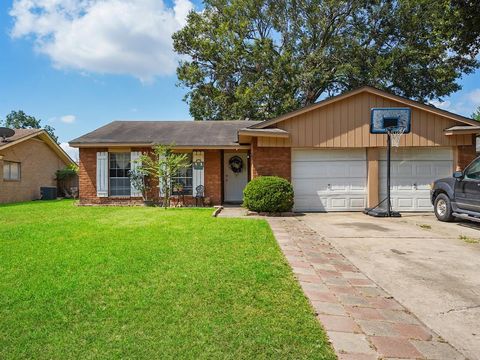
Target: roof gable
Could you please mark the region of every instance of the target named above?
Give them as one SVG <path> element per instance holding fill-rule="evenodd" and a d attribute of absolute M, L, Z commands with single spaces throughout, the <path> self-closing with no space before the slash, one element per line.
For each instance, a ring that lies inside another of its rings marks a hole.
<path fill-rule="evenodd" d="M 0 151 L 8 148 L 13 147 L 28 140 L 33 138 L 37 138 L 45 142 L 57 155 L 66 165 L 70 165 L 76 164 L 70 157 L 51 137 L 45 130 L 41 129 L 15 129 L 15 135 L 7 139 L 8 141 L 4 142 L 0 142 Z"/>
<path fill-rule="evenodd" d="M 409 107 L 421 110 L 459 122 L 462 124 L 477 126 L 478 122 L 472 119 L 456 114 L 416 101 L 392 94 L 376 88 L 368 86 L 364 86 L 354 90 L 346 92 L 342 94 L 328 98 L 319 102 L 266 121 L 250 126 L 253 129 L 262 129 L 305 113 L 316 110 L 334 103 L 339 102 L 362 93 L 369 93 L 400 103 Z"/>

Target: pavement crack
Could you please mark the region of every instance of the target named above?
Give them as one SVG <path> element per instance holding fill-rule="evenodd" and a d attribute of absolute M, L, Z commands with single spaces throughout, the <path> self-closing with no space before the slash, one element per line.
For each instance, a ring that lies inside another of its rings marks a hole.
<path fill-rule="evenodd" d="M 480 308 L 480 305 L 471 305 L 473 306 L 469 306 L 458 308 L 454 308 L 444 312 L 439 313 L 441 314 L 446 314 L 450 313 L 455 312 L 465 311 L 477 308 Z"/>

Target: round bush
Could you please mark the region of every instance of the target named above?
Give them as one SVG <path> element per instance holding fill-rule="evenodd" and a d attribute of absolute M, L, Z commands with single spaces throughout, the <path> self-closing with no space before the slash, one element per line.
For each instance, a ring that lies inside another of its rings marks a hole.
<path fill-rule="evenodd" d="M 291 211 L 294 203 L 294 194 L 292 185 L 286 180 L 282 178 L 274 176 L 261 176 L 250 181 L 245 188 L 243 193 L 244 197 L 244 206 L 252 211 L 261 212 L 269 212 L 274 213 Z"/>

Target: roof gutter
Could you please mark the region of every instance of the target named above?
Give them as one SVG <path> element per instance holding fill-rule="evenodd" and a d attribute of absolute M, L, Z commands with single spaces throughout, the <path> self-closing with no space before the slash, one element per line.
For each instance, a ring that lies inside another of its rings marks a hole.
<path fill-rule="evenodd" d="M 98 148 L 121 147 L 131 147 L 145 147 L 150 148 L 159 144 L 151 143 L 75 143 L 73 142 L 68 144 L 75 148 Z M 200 145 L 173 145 L 172 148 L 177 149 L 248 149 L 250 145 L 241 145 L 237 144 L 225 145 Z"/>

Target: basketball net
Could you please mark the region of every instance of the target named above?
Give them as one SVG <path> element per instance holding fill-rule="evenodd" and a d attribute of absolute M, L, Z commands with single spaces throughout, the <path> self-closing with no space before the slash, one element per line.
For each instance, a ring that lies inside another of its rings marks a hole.
<path fill-rule="evenodd" d="M 398 148 L 400 144 L 400 140 L 405 131 L 405 128 L 403 127 L 396 127 L 388 130 L 391 140 L 391 146 L 397 148 Z"/>

